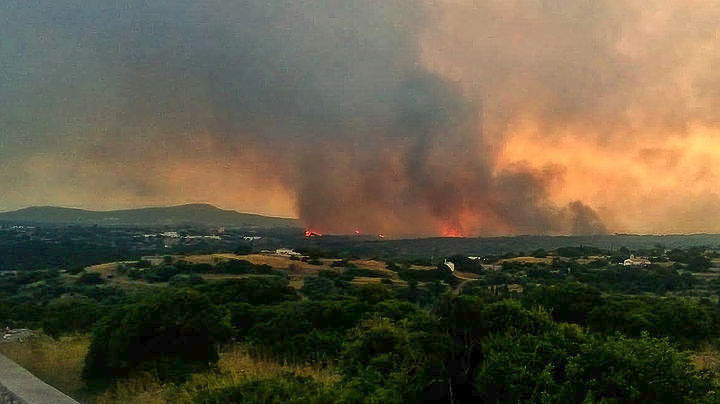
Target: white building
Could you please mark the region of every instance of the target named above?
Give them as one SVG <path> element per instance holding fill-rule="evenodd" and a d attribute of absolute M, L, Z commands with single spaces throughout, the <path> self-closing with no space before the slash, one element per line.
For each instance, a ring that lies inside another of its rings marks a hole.
<path fill-rule="evenodd" d="M 632 266 L 647 266 L 651 264 L 650 260 L 644 257 L 636 257 L 632 255 L 627 259 L 623 262 L 623 265 L 627 267 Z"/>

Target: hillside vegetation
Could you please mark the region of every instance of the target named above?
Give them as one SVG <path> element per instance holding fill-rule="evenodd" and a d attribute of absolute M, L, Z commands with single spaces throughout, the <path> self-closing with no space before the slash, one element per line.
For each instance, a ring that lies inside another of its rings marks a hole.
<path fill-rule="evenodd" d="M 285 256 L 261 251 L 260 246 L 210 254 L 170 254 L 150 259 L 127 259 L 83 268 L 26 270 L 0 277 L 0 325 L 36 329 L 37 339 L 0 345 L 0 350 L 24 364 L 34 362 L 32 371 L 84 402 L 309 403 L 329 404 L 434 402 L 453 403 L 719 403 L 718 343 L 720 339 L 720 250 L 714 246 L 683 248 L 654 247 L 605 249 L 576 245 L 514 253 L 491 254 L 472 258 L 460 253 L 431 258 L 343 256 L 330 249 L 297 245 L 298 256 Z"/>

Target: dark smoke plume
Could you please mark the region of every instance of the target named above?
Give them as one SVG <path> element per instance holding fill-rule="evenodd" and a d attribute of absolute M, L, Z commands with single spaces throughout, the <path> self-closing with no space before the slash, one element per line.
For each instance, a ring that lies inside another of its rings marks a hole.
<path fill-rule="evenodd" d="M 0 128 L 1 186 L 15 192 L 22 188 L 51 190 L 59 197 L 80 192 L 89 200 L 105 193 L 132 201 L 151 200 L 161 194 L 182 199 L 182 191 L 168 184 L 169 179 L 202 178 L 195 168 L 191 176 L 180 169 L 167 169 L 169 162 L 182 161 L 193 167 L 228 165 L 226 176 L 242 176 L 253 185 L 246 192 L 278 185 L 293 192 L 297 212 L 310 228 L 324 232 L 375 232 L 412 235 L 427 234 L 594 233 L 606 231 L 595 211 L 578 201 L 564 207 L 550 203 L 548 184 L 562 177 L 562 170 L 537 170 L 525 166 L 497 169 L 491 140 L 498 133 L 483 127 L 479 98 L 468 98 L 461 88 L 423 66 L 419 39 L 431 16 L 424 3 L 413 0 L 265 0 L 153 1 L 5 0 L 0 11 Z M 32 176 L 18 155 L 33 156 L 33 164 L 61 174 L 43 186 L 30 186 Z"/>

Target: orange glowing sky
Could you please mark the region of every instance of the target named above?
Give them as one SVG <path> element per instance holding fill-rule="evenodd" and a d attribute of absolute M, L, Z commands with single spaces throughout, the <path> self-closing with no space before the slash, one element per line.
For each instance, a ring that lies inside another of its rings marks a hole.
<path fill-rule="evenodd" d="M 720 25 L 720 4 L 715 1 L 626 1 L 570 2 L 445 0 L 441 2 L 437 20 L 424 37 L 424 62 L 443 76 L 461 84 L 467 93 L 484 104 L 482 132 L 491 134 L 490 146 L 496 159 L 496 170 L 519 165 L 554 171 L 549 198 L 560 206 L 579 199 L 596 210 L 610 231 L 634 233 L 720 232 Z"/>
<path fill-rule="evenodd" d="M 542 0 L 352 0 L 326 8 L 321 0 L 305 0 L 288 6 L 225 1 L 199 6 L 188 0 L 151 10 L 123 8 L 108 0 L 72 11 L 43 0 L 36 6 L 14 9 L 0 35 L 12 39 L 0 51 L 0 93 L 0 211 L 40 204 L 105 209 L 206 202 L 228 209 L 303 219 L 318 231 L 399 235 L 490 235 L 532 233 L 564 234 L 579 228 L 620 233 L 673 233 L 720 232 L 720 3 L 713 0 L 546 1 Z M 117 14 L 116 28 L 93 21 L 110 10 Z M 83 14 L 81 25 L 66 16 Z"/>

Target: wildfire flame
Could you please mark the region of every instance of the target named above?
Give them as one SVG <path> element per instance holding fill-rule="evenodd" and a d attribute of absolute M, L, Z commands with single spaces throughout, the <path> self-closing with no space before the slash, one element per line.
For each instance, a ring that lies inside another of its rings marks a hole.
<path fill-rule="evenodd" d="M 304 233 L 305 237 L 317 237 L 322 236 L 322 234 L 318 232 L 310 230 L 306 230 Z"/>
<path fill-rule="evenodd" d="M 452 226 L 448 226 L 443 228 L 441 233 L 443 237 L 464 237 L 462 231 Z"/>

